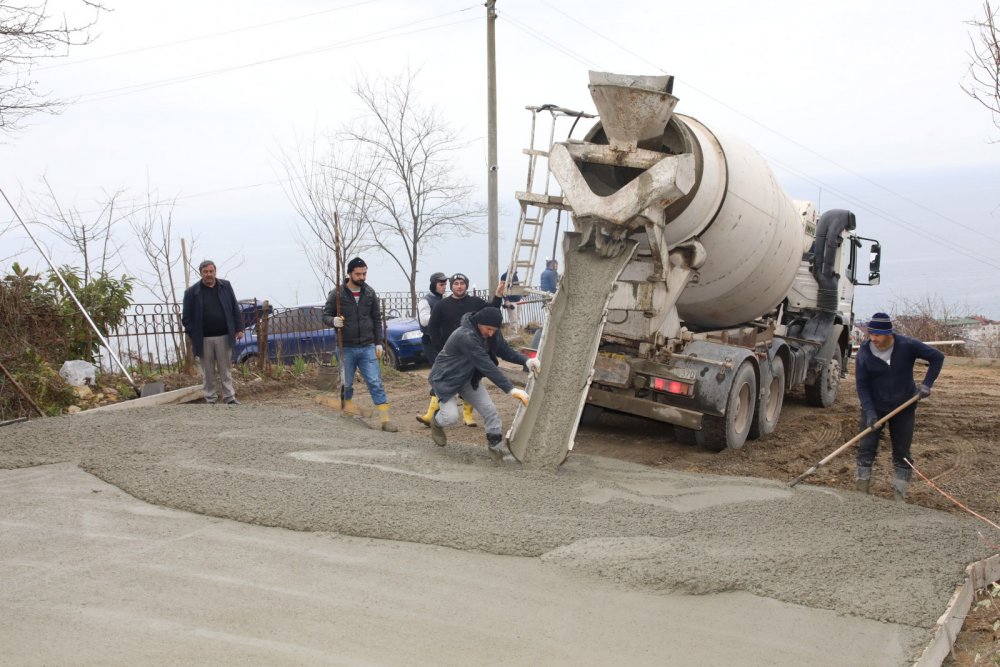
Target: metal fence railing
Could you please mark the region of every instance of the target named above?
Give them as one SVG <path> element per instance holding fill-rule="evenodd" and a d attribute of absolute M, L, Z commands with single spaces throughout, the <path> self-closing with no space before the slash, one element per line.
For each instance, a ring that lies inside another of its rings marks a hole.
<path fill-rule="evenodd" d="M 234 347 L 234 361 L 245 361 L 253 358 L 285 362 L 301 357 L 307 360 L 327 360 L 335 350 L 335 337 L 322 321 L 323 303 L 276 309 L 257 299 L 240 300 L 244 312 L 245 338 Z M 184 368 L 193 362 L 189 339 L 184 334 L 181 322 L 181 303 L 143 303 L 130 306 L 119 325 L 109 330 L 106 336 L 113 350 L 130 369 L 138 372 L 159 373 Z M 503 310 L 504 322 L 513 328 L 532 330 L 542 324 L 544 319 L 544 299 L 528 296 Z M 386 317 L 415 317 L 409 292 L 385 292 L 379 294 L 382 310 Z M 114 370 L 110 356 L 102 347 L 97 362 L 103 370 Z M 477 290 L 472 293 L 490 301 L 486 290 Z M 266 346 L 267 356 L 261 353 Z"/>
<path fill-rule="evenodd" d="M 181 305 L 177 303 L 132 304 L 127 310 L 121 323 L 107 331 L 106 337 L 112 349 L 123 363 L 136 371 L 161 372 L 170 367 L 175 367 L 182 363 L 186 356 L 188 343 L 181 324 Z M 112 368 L 113 360 L 102 347 L 98 355 L 98 365 L 105 370 L 118 370 Z"/>

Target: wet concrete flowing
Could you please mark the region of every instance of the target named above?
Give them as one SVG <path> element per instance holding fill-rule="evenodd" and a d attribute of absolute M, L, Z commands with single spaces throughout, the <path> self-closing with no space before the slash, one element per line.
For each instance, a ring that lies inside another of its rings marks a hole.
<path fill-rule="evenodd" d="M 804 485 L 793 490 L 778 482 L 675 473 L 590 456 L 574 456 L 555 473 L 526 470 L 512 462 L 496 467 L 481 449 L 432 446 L 428 440 L 370 430 L 339 416 L 265 407 L 178 406 L 45 419 L 0 430 L 0 467 L 9 469 L 68 461 L 139 499 L 161 506 L 252 524 L 442 546 L 467 551 L 540 558 L 543 563 L 642 591 L 700 594 L 740 591 L 785 602 L 915 628 L 931 628 L 945 607 L 967 563 L 989 554 L 972 521 L 917 507 Z M 909 635 L 901 654 L 911 658 L 919 650 L 919 634 Z"/>
<path fill-rule="evenodd" d="M 578 251 L 576 247 L 581 236 L 578 232 L 564 233 L 565 271 L 545 325 L 540 352 L 542 371 L 527 387 L 531 397 L 527 408 L 519 409 L 513 423 L 509 446 L 514 456 L 528 468 L 551 470 L 560 465 L 571 448 L 594 364 L 607 305 L 615 280 L 632 256 L 635 244 L 630 242 L 626 251 L 613 258 L 600 257 L 591 250 Z"/>

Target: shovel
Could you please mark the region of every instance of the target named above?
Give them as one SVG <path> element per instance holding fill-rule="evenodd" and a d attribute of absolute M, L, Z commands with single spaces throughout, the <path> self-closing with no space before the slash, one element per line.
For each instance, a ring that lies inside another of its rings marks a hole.
<path fill-rule="evenodd" d="M 793 487 L 807 477 L 813 474 L 821 467 L 840 454 L 867 435 L 880 428 L 893 417 L 920 399 L 919 392 L 889 413 L 842 445 L 789 483 L 789 487 Z"/>

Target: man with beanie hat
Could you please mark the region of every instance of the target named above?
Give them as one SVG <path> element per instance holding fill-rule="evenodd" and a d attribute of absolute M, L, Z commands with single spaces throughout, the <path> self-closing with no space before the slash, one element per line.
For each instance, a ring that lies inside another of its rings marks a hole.
<path fill-rule="evenodd" d="M 482 298 L 468 294 L 469 280 L 464 273 L 455 273 L 450 280 L 451 295 L 444 298 L 433 308 L 428 327 L 433 344 L 438 350 L 442 349 L 450 336 L 460 325 L 464 315 L 476 312 L 488 305 Z M 473 417 L 473 407 L 466 402 L 463 415 L 466 426 L 475 427 L 476 423 Z M 494 299 L 489 305 L 498 308 L 502 305 L 502 298 L 505 292 L 505 285 L 501 282 L 498 286 Z"/>
<path fill-rule="evenodd" d="M 460 417 L 456 399 L 459 395 L 467 404 L 471 404 L 484 417 L 487 442 L 491 458 L 497 462 L 502 460 L 505 448 L 502 433 L 502 421 L 482 381 L 485 377 L 502 390 L 527 405 L 529 397 L 525 391 L 515 387 L 498 366 L 498 359 L 522 365 L 526 371 L 537 373 L 540 369 L 540 362 L 537 358 L 529 359 L 509 346 L 501 334 L 502 313 L 497 307 L 489 306 L 474 313 L 467 313 L 462 317 L 461 324 L 451 335 L 438 355 L 428 379 L 433 392 L 440 402 L 440 409 L 430 420 L 432 439 L 439 447 L 447 444 L 444 428 L 457 423 Z"/>
<path fill-rule="evenodd" d="M 379 301 L 375 291 L 366 283 L 367 266 L 363 259 L 356 257 L 348 262 L 346 278 L 340 288 L 330 291 L 324 310 L 323 322 L 335 328 L 342 341 L 343 357 L 338 361 L 343 365 L 345 382 L 344 395 L 344 410 L 345 414 L 358 415 L 359 411 L 353 402 L 353 383 L 356 370 L 360 370 L 375 406 L 379 413 L 382 431 L 397 432 L 397 427 L 390 421 L 388 400 L 382 382 L 379 363 L 383 352 L 383 334 Z"/>
<path fill-rule="evenodd" d="M 432 367 L 439 350 L 434 344 L 430 335 L 429 323 L 433 308 L 442 300 L 448 284 L 448 278 L 443 272 L 435 272 L 430 277 L 429 291 L 421 299 L 418 303 L 417 312 L 417 318 L 422 334 L 421 340 L 425 357 Z M 431 418 L 438 408 L 437 398 L 432 393 L 428 409 L 424 415 L 417 415 L 416 420 L 429 427 Z"/>
<path fill-rule="evenodd" d="M 895 333 L 889 315 L 880 311 L 873 316 L 867 327 L 869 339 L 860 346 L 855 365 L 857 395 L 861 404 L 861 428 L 866 429 L 919 392 L 921 400 L 930 396 L 932 386 L 942 367 L 944 359 L 943 353 L 915 339 Z M 907 461 L 913 461 L 910 450 L 915 423 L 916 404 L 912 404 L 888 421 L 892 446 L 894 499 L 903 501 L 913 471 Z M 867 435 L 860 441 L 857 456 L 857 491 L 868 493 L 882 428 Z M 921 384 L 917 387 L 913 379 L 913 370 L 916 359 L 923 359 L 930 365 Z"/>

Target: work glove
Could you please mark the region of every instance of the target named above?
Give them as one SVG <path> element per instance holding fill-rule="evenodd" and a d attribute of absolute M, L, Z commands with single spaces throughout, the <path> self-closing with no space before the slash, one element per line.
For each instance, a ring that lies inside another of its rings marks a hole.
<path fill-rule="evenodd" d="M 344 318 L 341 316 L 334 316 L 333 321 L 333 326 L 338 329 L 344 327 Z"/>
<path fill-rule="evenodd" d="M 867 411 L 864 413 L 863 424 L 865 429 L 872 427 L 879 419 L 878 415 L 873 411 Z"/>
<path fill-rule="evenodd" d="M 925 384 L 920 384 L 918 388 L 919 394 L 921 400 L 928 398 L 931 394 L 931 387 Z"/>
<path fill-rule="evenodd" d="M 377 360 L 381 360 L 383 355 L 383 346 L 381 345 L 376 345 L 375 348 L 375 355 Z"/>
<path fill-rule="evenodd" d="M 540 371 L 540 361 L 536 356 L 535 358 L 531 358 L 526 361 L 525 366 L 527 370 L 537 376 Z"/>
<path fill-rule="evenodd" d="M 515 387 L 508 394 L 514 397 L 521 401 L 522 405 L 527 406 L 529 399 L 529 394 L 523 390 Z"/>

